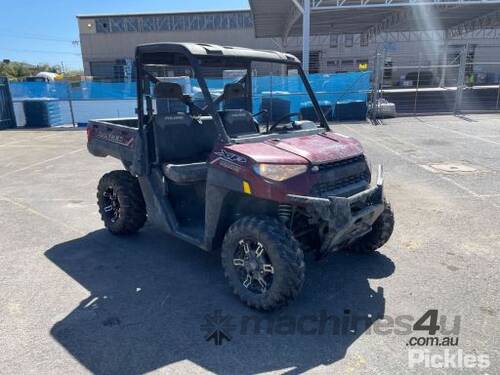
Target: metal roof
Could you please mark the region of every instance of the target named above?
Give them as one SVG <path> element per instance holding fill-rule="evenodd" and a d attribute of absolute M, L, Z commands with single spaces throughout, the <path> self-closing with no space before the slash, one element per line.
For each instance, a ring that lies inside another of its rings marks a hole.
<path fill-rule="evenodd" d="M 148 44 L 138 45 L 137 50 L 144 53 L 171 52 L 183 52 L 191 54 L 195 56 L 218 56 L 235 57 L 280 62 L 300 63 L 300 61 L 293 55 L 276 51 L 266 50 L 257 50 L 240 47 L 226 46 L 222 46 L 213 44 L 199 43 L 152 43 Z"/>
<path fill-rule="evenodd" d="M 149 12 L 127 13 L 109 13 L 87 14 L 81 14 L 75 17 L 83 19 L 89 18 L 112 17 L 129 17 L 140 16 L 175 15 L 198 15 L 202 14 L 225 13 L 235 13 L 242 12 L 249 13 L 251 9 L 223 9 L 219 10 L 211 10 L 189 11 L 163 12 Z"/>
<path fill-rule="evenodd" d="M 371 36 L 380 32 L 438 30 L 449 30 L 494 14 L 495 18 L 489 17 L 488 27 L 500 26 L 500 0 L 312 0 L 310 26 L 310 34 L 315 35 L 327 35 L 333 33 L 365 33 Z M 257 37 L 277 37 L 302 36 L 302 3 L 297 0 L 248 0 L 254 17 L 255 32 Z M 481 27 L 481 23 L 477 22 L 476 27 Z"/>

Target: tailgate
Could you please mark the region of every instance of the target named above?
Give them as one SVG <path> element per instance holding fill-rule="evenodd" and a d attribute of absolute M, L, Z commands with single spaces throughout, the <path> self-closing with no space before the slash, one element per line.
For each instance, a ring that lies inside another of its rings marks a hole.
<path fill-rule="evenodd" d="M 138 132 L 138 128 L 113 123 L 105 120 L 93 120 L 88 123 L 87 133 L 88 139 L 87 147 L 90 153 L 98 157 L 111 156 L 126 162 L 132 162 L 133 160 Z"/>

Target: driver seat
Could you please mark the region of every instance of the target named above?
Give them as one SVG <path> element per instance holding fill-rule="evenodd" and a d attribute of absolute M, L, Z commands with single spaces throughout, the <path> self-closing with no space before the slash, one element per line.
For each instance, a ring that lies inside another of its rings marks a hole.
<path fill-rule="evenodd" d="M 243 109 L 231 109 L 229 110 L 225 110 L 220 113 L 222 121 L 227 132 L 230 137 L 235 137 L 243 135 L 259 134 L 257 126 L 255 123 L 251 113 Z"/>
<path fill-rule="evenodd" d="M 245 89 L 241 83 L 229 83 L 224 86 L 224 91 L 223 95 L 224 99 L 224 111 L 219 112 L 226 131 L 230 137 L 236 137 L 242 135 L 246 135 L 259 133 L 258 127 L 255 122 L 251 113 L 244 109 L 246 101 Z"/>

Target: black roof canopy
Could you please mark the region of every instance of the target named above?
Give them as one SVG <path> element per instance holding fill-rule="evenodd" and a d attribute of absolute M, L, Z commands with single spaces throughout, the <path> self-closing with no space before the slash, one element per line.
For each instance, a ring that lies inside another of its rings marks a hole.
<path fill-rule="evenodd" d="M 281 63 L 292 63 L 299 64 L 300 62 L 296 57 L 291 54 L 268 50 L 257 50 L 240 47 L 226 46 L 222 46 L 213 44 L 197 43 L 161 43 L 143 44 L 136 47 L 136 56 L 141 56 L 143 63 L 152 63 L 159 62 L 155 55 L 162 54 L 175 53 L 183 55 L 187 57 L 191 56 L 196 57 L 218 57 L 231 58 L 243 60 L 257 60 Z"/>

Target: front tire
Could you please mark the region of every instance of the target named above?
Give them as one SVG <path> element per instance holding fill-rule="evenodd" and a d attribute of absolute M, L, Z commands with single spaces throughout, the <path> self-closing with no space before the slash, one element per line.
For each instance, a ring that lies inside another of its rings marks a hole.
<path fill-rule="evenodd" d="M 371 231 L 348 246 L 346 250 L 358 253 L 370 254 L 385 244 L 391 237 L 394 227 L 394 214 L 390 203 L 384 200 L 384 210 L 373 224 Z"/>
<path fill-rule="evenodd" d="M 127 171 L 119 170 L 106 173 L 99 182 L 98 186 L 97 197 L 100 215 L 106 227 L 111 233 L 119 235 L 136 233 L 143 226 L 147 219 L 146 208 L 141 189 L 138 180 Z"/>
<path fill-rule="evenodd" d="M 231 225 L 224 238 L 221 255 L 222 264 L 226 278 L 235 294 L 247 305 L 257 310 L 270 311 L 286 305 L 296 298 L 303 286 L 305 275 L 305 269 L 304 256 L 299 244 L 288 229 L 275 218 L 263 216 L 248 216 L 240 219 Z"/>

